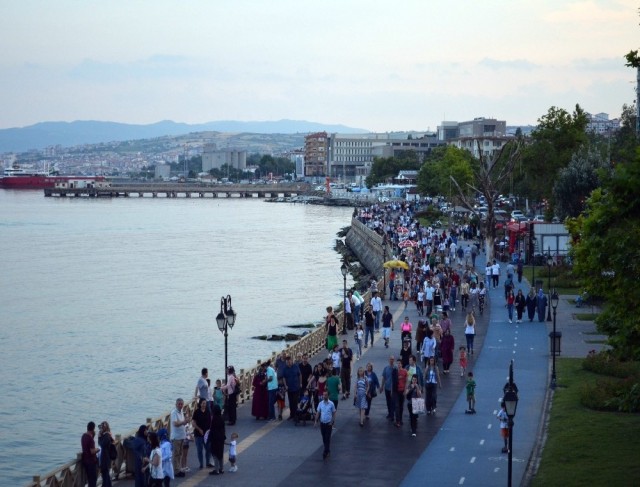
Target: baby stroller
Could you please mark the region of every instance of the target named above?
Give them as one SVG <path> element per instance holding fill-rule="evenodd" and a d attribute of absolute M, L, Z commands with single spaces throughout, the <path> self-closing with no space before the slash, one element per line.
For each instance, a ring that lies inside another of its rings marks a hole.
<path fill-rule="evenodd" d="M 295 416 L 295 426 L 298 426 L 301 421 L 304 427 L 306 425 L 306 421 L 314 421 L 316 412 L 315 400 L 313 391 L 309 391 L 308 395 L 303 395 L 300 400 L 298 404 Z"/>

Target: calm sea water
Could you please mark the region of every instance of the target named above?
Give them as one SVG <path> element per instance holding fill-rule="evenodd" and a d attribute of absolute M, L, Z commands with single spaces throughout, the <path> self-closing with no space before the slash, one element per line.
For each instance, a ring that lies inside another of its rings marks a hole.
<path fill-rule="evenodd" d="M 224 340 L 215 323 L 221 296 L 231 294 L 238 317 L 229 337 L 229 364 L 249 368 L 283 344 L 254 340 L 251 336 L 288 331 L 286 325 L 321 321 L 325 306 L 341 301 L 342 281 L 339 256 L 333 250 L 337 230 L 349 224 L 352 209 L 266 203 L 261 200 L 221 199 L 71 199 L 45 198 L 40 191 L 0 191 L 0 419 L 4 426 L 0 439 L 0 485 L 23 485 L 35 474 L 43 474 L 74 458 L 87 422 L 107 419 L 116 433 L 124 433 L 170 409 L 177 396 L 191 397 L 202 366 L 208 366 L 212 378 L 220 377 L 224 364 Z"/>

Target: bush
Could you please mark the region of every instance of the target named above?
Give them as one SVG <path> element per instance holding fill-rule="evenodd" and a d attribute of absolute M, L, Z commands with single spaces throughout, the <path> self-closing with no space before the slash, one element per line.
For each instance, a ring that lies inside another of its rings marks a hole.
<path fill-rule="evenodd" d="M 632 413 L 640 412 L 640 385 L 635 378 L 631 377 L 623 380 L 615 379 L 603 379 L 599 380 L 594 384 L 587 384 L 582 386 L 580 398 L 582 405 L 591 409 L 602 411 L 606 411 Z"/>
<path fill-rule="evenodd" d="M 636 362 L 623 362 L 619 360 L 607 351 L 603 351 L 597 354 L 591 354 L 584 360 L 582 365 L 583 369 L 590 371 L 597 374 L 606 375 L 623 379 L 633 377 L 638 381 L 640 378 L 640 363 Z"/>

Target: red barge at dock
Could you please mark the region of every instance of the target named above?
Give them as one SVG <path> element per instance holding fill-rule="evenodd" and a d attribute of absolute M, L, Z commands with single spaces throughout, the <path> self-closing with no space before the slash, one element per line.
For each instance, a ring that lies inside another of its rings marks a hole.
<path fill-rule="evenodd" d="M 0 188 L 9 189 L 42 189 L 53 188 L 60 185 L 72 188 L 75 187 L 80 188 L 93 186 L 96 182 L 105 182 L 105 176 L 53 175 L 46 171 L 39 171 L 14 165 L 10 168 L 6 168 L 2 177 L 0 177 Z"/>

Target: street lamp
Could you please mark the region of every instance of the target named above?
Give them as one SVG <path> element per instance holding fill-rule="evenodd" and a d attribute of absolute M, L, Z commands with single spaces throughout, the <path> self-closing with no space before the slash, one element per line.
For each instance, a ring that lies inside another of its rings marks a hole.
<path fill-rule="evenodd" d="M 345 335 L 347 334 L 346 327 L 346 280 L 348 269 L 347 265 L 344 261 L 340 269 L 343 276 L 343 323 L 342 334 Z"/>
<path fill-rule="evenodd" d="M 548 288 L 549 302 L 551 299 L 551 288 L 550 283 L 551 271 L 551 267 L 553 264 L 553 260 L 551 256 L 550 247 L 548 247 L 548 255 L 547 259 L 548 271 Z M 547 306 L 547 316 L 546 320 L 549 322 L 552 320 L 551 315 L 551 306 Z"/>
<path fill-rule="evenodd" d="M 532 240 L 531 256 L 532 262 L 532 283 L 531 283 L 534 289 L 536 294 L 537 294 L 537 292 L 535 280 L 535 245 L 537 241 L 536 237 L 533 237 Z"/>
<path fill-rule="evenodd" d="M 219 329 L 224 335 L 225 357 L 225 365 L 224 374 L 227 374 L 228 364 L 228 329 L 233 328 L 237 314 L 235 312 L 232 307 L 231 301 L 231 296 L 227 294 L 226 298 L 222 296 L 220 303 L 220 311 L 216 318 L 216 322 Z"/>
<path fill-rule="evenodd" d="M 559 296 L 554 288 L 551 298 L 551 306 L 553 309 L 553 321 L 552 344 L 552 367 L 551 388 L 554 389 L 556 388 L 556 342 L 557 338 L 556 333 L 556 313 L 559 300 Z"/>
<path fill-rule="evenodd" d="M 513 419 L 515 417 L 518 403 L 518 389 L 513 379 L 513 360 L 511 360 L 509 371 L 509 380 L 505 385 L 503 389 L 504 394 L 503 397 L 503 401 L 505 405 L 506 412 L 509 420 L 508 425 L 509 429 L 508 446 L 508 486 L 512 487 L 512 453 L 513 431 L 514 422 Z"/>

